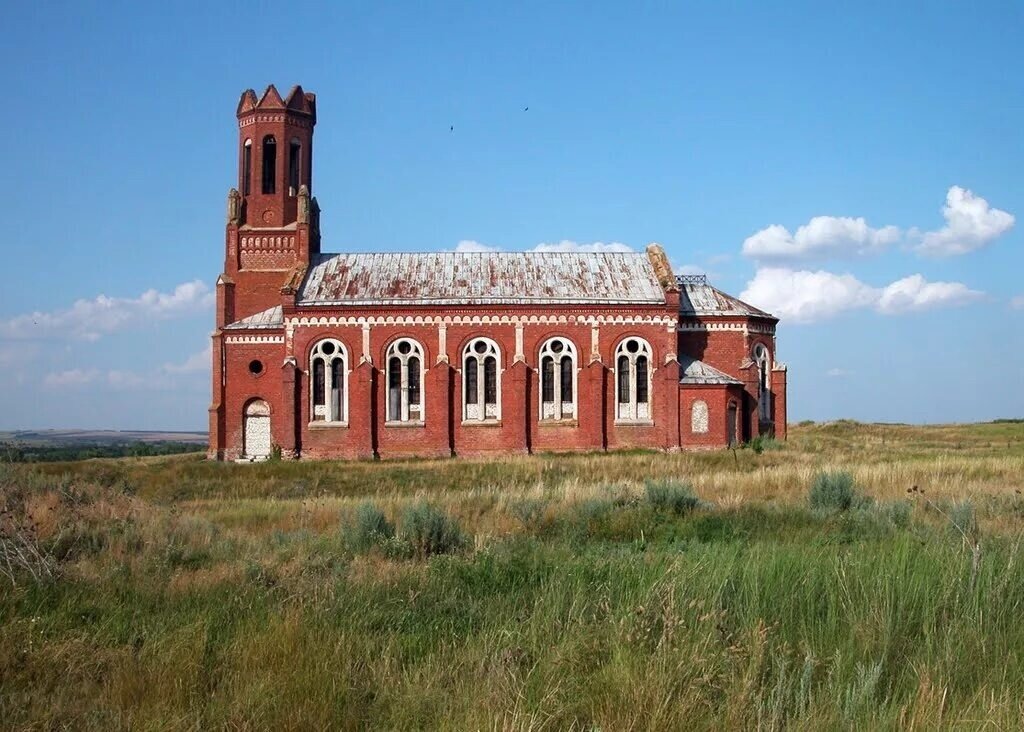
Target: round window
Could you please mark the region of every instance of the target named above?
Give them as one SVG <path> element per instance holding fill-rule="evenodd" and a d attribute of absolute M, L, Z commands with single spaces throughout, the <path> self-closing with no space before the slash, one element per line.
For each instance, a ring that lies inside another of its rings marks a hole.
<path fill-rule="evenodd" d="M 629 340 L 626 345 L 626 350 L 630 353 L 634 353 L 638 352 L 639 348 L 639 343 L 634 340 Z"/>
<path fill-rule="evenodd" d="M 249 365 L 249 369 L 250 373 L 254 375 L 258 375 L 262 373 L 263 369 L 263 363 L 259 360 L 252 360 Z"/>

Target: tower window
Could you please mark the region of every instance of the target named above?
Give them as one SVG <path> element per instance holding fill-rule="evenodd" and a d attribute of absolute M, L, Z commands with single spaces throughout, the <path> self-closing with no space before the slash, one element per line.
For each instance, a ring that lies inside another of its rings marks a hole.
<path fill-rule="evenodd" d="M 251 192 L 252 160 L 252 141 L 248 138 L 244 144 L 243 151 L 242 178 L 240 187 L 243 196 L 248 196 Z"/>
<path fill-rule="evenodd" d="M 262 151 L 262 194 L 274 194 L 276 185 L 276 140 L 271 134 L 263 138 Z"/>
<path fill-rule="evenodd" d="M 300 159 L 301 147 L 300 142 L 296 139 L 292 139 L 289 146 L 288 188 L 288 192 L 290 196 L 294 196 L 298 193 L 300 172 Z"/>

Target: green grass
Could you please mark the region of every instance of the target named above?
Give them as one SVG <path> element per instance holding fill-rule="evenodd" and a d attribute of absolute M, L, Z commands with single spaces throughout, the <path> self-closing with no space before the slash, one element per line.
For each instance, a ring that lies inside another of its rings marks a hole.
<path fill-rule="evenodd" d="M 32 522 L 38 547 L 57 555 L 58 579 L 38 584 L 17 573 L 14 586 L 0 576 L 0 719 L 5 729 L 748 729 L 1021 728 L 1024 687 L 1024 499 L 1024 450 L 1014 434 L 1000 447 L 975 428 L 808 425 L 780 449 L 693 455 L 634 454 L 483 461 L 217 466 L 177 459 L 0 468 L 0 495 L 19 499 L 1 527 L 5 540 Z M 823 511 L 808 502 L 816 474 L 848 471 L 858 496 L 840 511 Z M 377 550 L 412 534 L 423 542 L 420 552 Z M 981 543 L 978 571 L 964 533 Z M 207 497 L 187 482 L 190 473 L 212 490 Z M 833 436 L 845 448 L 822 448 L 817 442 Z"/>

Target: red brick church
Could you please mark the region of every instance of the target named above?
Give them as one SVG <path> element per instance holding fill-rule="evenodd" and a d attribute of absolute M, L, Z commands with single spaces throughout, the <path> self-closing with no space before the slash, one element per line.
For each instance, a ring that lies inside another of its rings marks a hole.
<path fill-rule="evenodd" d="M 645 252 L 323 253 L 319 228 L 320 208 L 311 193 L 316 98 L 296 85 L 284 99 L 272 85 L 260 97 L 248 89 L 238 102 L 238 187 L 228 194 L 224 271 L 217 281 L 209 457 L 219 459 L 262 459 L 279 452 L 282 458 L 358 458 L 602 450 L 637 447 L 664 449 L 723 447 L 764 433 L 786 437 L 786 367 L 775 360 L 776 318 L 710 286 L 703 277 L 674 276 L 664 251 L 652 243 Z"/>

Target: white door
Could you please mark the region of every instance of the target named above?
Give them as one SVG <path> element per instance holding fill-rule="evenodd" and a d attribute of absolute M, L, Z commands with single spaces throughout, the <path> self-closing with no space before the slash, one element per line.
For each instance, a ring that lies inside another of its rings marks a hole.
<path fill-rule="evenodd" d="M 243 452 L 245 457 L 261 459 L 269 457 L 271 453 L 271 432 L 269 406 L 262 400 L 255 400 L 246 406 L 244 421 L 244 437 Z"/>

